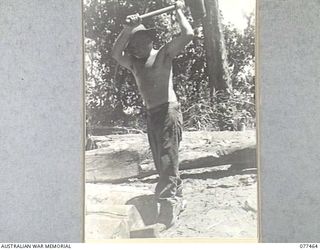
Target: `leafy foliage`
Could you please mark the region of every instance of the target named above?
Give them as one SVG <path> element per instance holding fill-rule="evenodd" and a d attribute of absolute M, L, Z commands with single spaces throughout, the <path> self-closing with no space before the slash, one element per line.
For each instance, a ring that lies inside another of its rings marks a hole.
<path fill-rule="evenodd" d="M 254 126 L 255 114 L 254 95 L 255 91 L 254 78 L 254 18 L 251 14 L 248 18 L 248 25 L 243 34 L 230 24 L 224 26 L 224 32 L 228 54 L 228 60 L 232 75 L 233 88 L 227 91 L 214 93 L 214 97 L 210 97 L 206 67 L 207 63 L 205 57 L 204 40 L 201 28 L 197 29 L 195 38 L 173 62 L 174 84 L 175 89 L 181 103 L 184 116 L 185 128 L 190 129 L 239 130 L 243 124 L 251 127 Z M 122 24 L 126 16 L 137 12 L 141 14 L 166 6 L 173 1 L 167 0 L 87 0 L 84 7 L 85 21 L 86 96 L 87 116 L 88 125 L 122 126 L 145 129 L 144 107 L 132 74 L 124 68 L 118 66 L 111 56 L 111 51 L 114 41 L 122 29 Z M 168 13 L 143 22 L 148 27 L 156 27 L 158 32 L 158 41 L 154 46 L 159 47 L 179 33 L 179 28 L 172 13 Z M 191 14 L 186 12 L 187 18 L 192 22 Z"/>

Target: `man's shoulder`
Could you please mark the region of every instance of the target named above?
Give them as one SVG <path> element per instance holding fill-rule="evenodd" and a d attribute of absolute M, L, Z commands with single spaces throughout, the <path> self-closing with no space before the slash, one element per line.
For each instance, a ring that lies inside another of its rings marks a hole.
<path fill-rule="evenodd" d="M 161 46 L 158 50 L 157 56 L 159 57 L 163 57 L 165 59 L 170 59 L 170 60 L 172 59 L 169 54 L 168 47 L 167 45 L 169 44 L 165 44 Z"/>

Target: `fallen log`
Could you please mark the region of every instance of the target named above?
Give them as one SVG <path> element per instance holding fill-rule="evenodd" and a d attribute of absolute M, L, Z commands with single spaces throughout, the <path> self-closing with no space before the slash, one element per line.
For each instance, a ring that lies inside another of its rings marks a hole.
<path fill-rule="evenodd" d="M 120 205 L 124 205 L 129 204 L 134 205 L 139 208 L 136 203 L 129 203 L 127 202 L 134 199 L 137 197 L 144 197 L 152 195 L 153 191 L 148 188 L 143 188 L 129 187 L 117 185 L 107 184 L 97 184 L 87 183 L 85 188 L 86 192 L 85 191 L 86 196 L 87 206 L 94 206 L 98 205 L 101 206 Z M 91 207 L 87 207 L 87 211 L 91 211 Z"/>
<path fill-rule="evenodd" d="M 106 135 L 123 134 L 139 134 L 143 133 L 143 131 L 138 129 L 122 127 L 115 127 L 99 126 L 95 126 L 89 129 L 92 135 L 97 135 L 97 136 L 102 135 Z"/>
<path fill-rule="evenodd" d="M 86 213 L 88 215 L 92 215 L 92 214 L 105 216 L 106 218 L 125 221 L 128 227 L 129 231 L 135 230 L 138 229 L 145 227 L 145 225 L 142 218 L 140 214 L 134 205 L 103 205 L 99 204 L 99 205 L 88 204 L 87 206 Z"/>
<path fill-rule="evenodd" d="M 95 241 L 101 241 L 110 239 L 123 238 L 155 238 L 159 237 L 160 232 L 166 229 L 165 225 L 159 224 L 145 225 L 143 220 L 140 214 L 134 205 L 114 205 L 110 206 L 98 205 L 91 205 L 89 209 L 86 214 L 86 242 Z M 157 215 L 156 213 L 155 217 L 156 219 Z"/>
<path fill-rule="evenodd" d="M 141 171 L 139 170 L 141 169 L 139 164 L 140 160 L 139 153 L 133 151 L 123 150 L 125 151 L 113 152 L 108 152 L 108 151 L 96 154 L 86 155 L 85 164 L 86 162 L 86 178 L 87 182 L 91 182 L 95 183 L 114 180 L 131 178 L 130 177 L 139 175 Z M 93 150 L 89 152 L 96 151 Z"/>
<path fill-rule="evenodd" d="M 105 240 L 112 239 L 125 239 L 130 238 L 130 232 L 127 220 L 111 218 L 107 215 L 103 214 L 90 214 L 85 216 L 85 242 L 101 242 Z"/>
<path fill-rule="evenodd" d="M 102 141 L 100 145 L 105 145 L 102 148 L 86 152 L 86 181 L 89 183 L 101 183 L 105 182 L 109 183 L 120 182 L 132 178 L 139 178 L 148 176 L 156 173 L 149 147 L 146 135 L 117 136 L 105 137 L 105 141 Z M 180 169 L 183 170 L 209 167 L 225 165 L 242 165 L 248 168 L 256 168 L 256 148 L 255 133 L 251 132 L 193 132 L 185 133 L 181 146 L 179 157 L 180 157 Z"/>
<path fill-rule="evenodd" d="M 193 152 L 181 153 L 181 157 L 179 169 L 181 170 L 185 170 L 202 168 L 218 166 L 227 165 L 246 165 L 246 168 L 256 168 L 256 148 L 253 146 L 250 147 L 242 148 L 241 149 L 237 148 L 232 148 L 231 150 L 223 152 L 224 153 L 220 155 L 216 154 L 203 153 L 197 152 Z M 141 171 L 137 178 L 146 177 L 151 175 L 156 174 L 156 170 L 155 170 L 153 162 L 148 162 L 148 164 L 141 164 Z"/>

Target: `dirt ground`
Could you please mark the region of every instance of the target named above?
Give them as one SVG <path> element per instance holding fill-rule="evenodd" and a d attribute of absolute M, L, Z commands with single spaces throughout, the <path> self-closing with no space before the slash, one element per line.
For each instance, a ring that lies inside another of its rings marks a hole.
<path fill-rule="evenodd" d="M 184 198 L 187 203 L 187 207 L 180 215 L 174 226 L 164 231 L 160 235 L 161 238 L 183 238 L 187 237 L 200 238 L 234 238 L 257 239 L 257 169 L 241 164 L 237 166 L 228 165 L 185 170 L 181 170 L 181 177 L 184 183 Z M 154 223 L 155 213 L 156 208 L 153 199 L 153 193 L 157 180 L 157 175 L 153 175 L 143 178 L 133 178 L 119 184 L 101 183 L 86 183 L 86 202 L 87 206 L 109 204 L 134 204 L 138 209 L 146 224 L 150 224 Z M 249 135 L 251 141 L 254 134 Z"/>
<path fill-rule="evenodd" d="M 184 197 L 187 202 L 186 210 L 181 213 L 175 226 L 164 232 L 161 236 L 166 238 L 179 237 L 198 237 L 203 238 L 207 237 L 220 238 L 257 238 L 257 181 L 256 174 L 252 172 L 234 174 L 225 172 L 225 175 L 215 178 L 212 175 L 213 171 L 200 171 L 196 173 L 193 171 L 184 174 Z"/>

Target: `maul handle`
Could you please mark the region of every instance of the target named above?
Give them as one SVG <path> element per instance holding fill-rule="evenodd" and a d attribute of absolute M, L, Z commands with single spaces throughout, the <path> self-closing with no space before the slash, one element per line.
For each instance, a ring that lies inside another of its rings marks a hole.
<path fill-rule="evenodd" d="M 176 7 L 176 5 L 170 5 L 172 6 L 165 7 L 151 12 L 140 15 L 140 17 L 141 19 L 154 16 L 157 15 L 163 14 L 163 13 L 174 10 Z"/>
<path fill-rule="evenodd" d="M 176 5 L 170 5 L 172 6 L 165 7 L 151 12 L 140 15 L 139 16 L 140 19 L 142 19 L 150 17 L 157 15 L 163 14 L 163 13 L 174 10 L 175 8 L 176 10 Z M 126 23 L 130 24 L 131 22 L 130 18 L 127 18 L 126 21 Z"/>

